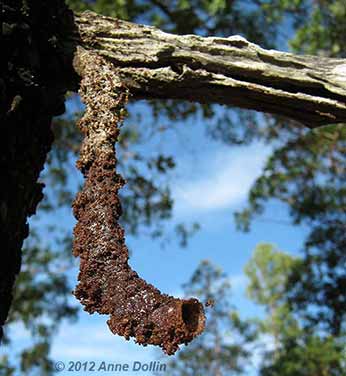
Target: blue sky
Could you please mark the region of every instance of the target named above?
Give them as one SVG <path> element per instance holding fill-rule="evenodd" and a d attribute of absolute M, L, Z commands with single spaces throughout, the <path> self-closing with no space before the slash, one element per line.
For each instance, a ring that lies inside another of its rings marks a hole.
<path fill-rule="evenodd" d="M 213 140 L 205 134 L 206 124 L 199 119 L 186 123 L 182 123 L 172 129 L 149 138 L 148 142 L 141 147 L 146 153 L 159 152 L 171 153 L 175 156 L 177 167 L 169 177 L 170 185 L 175 202 L 173 219 L 168 224 L 167 229 L 172 231 L 174 224 L 182 222 L 189 223 L 198 222 L 202 228 L 190 240 L 187 249 L 181 249 L 173 235 L 171 241 L 162 249 L 160 241 L 141 236 L 137 238 L 127 237 L 127 243 L 132 252 L 130 264 L 141 276 L 164 292 L 178 296 L 182 295 L 181 284 L 186 283 L 202 259 L 207 259 L 224 270 L 229 276 L 232 286 L 232 303 L 237 306 L 243 318 L 261 315 L 261 309 L 250 302 L 245 295 L 246 279 L 242 270 L 259 242 L 272 242 L 280 249 L 296 254 L 301 247 L 305 232 L 304 228 L 289 225 L 289 219 L 286 208 L 278 202 L 270 203 L 262 217 L 254 221 L 250 233 L 243 233 L 236 230 L 233 215 L 234 210 L 242 208 L 245 204 L 249 188 L 259 174 L 271 150 L 270 146 L 257 143 L 247 147 L 231 147 Z M 151 362 L 160 358 L 161 363 L 166 361 L 158 350 L 152 347 L 142 347 L 111 334 L 106 324 L 107 316 L 90 315 L 81 310 L 78 323 L 63 323 L 53 343 L 52 354 L 53 361 L 63 361 L 67 368 L 60 375 L 71 374 L 67 370 L 69 361 L 91 361 L 113 363 Z M 47 218 L 42 214 L 39 220 L 44 224 L 58 221 L 71 231 L 75 222 L 70 210 L 65 210 Z M 16 350 L 30 342 L 28 332 L 20 325 L 11 327 L 11 335 L 14 339 L 13 346 Z M 148 111 L 144 102 L 132 106 L 133 111 Z M 76 284 L 78 259 L 75 267 L 70 276 L 73 286 Z M 147 126 L 151 120 L 148 112 L 148 115 L 140 126 Z M 129 375 L 148 375 L 153 373 L 125 372 Z M 95 374 L 81 371 L 73 373 L 82 375 Z M 71 184 L 73 184 L 78 174 L 73 174 Z M 288 224 L 278 224 L 275 220 L 286 222 Z M 256 374 L 254 369 L 251 374 Z"/>

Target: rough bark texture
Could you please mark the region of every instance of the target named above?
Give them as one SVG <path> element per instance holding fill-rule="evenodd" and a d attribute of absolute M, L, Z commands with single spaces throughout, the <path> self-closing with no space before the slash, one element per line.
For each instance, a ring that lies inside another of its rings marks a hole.
<path fill-rule="evenodd" d="M 122 177 L 115 172 L 116 160 L 114 144 L 119 134 L 118 126 L 122 119 L 122 110 L 127 101 L 128 93 L 118 76 L 114 73 L 113 66 L 100 57 L 78 48 L 75 64 L 82 77 L 80 92 L 83 101 L 87 106 L 85 114 L 78 125 L 85 136 L 81 149 L 80 158 L 77 164 L 85 178 L 84 189 L 78 194 L 73 206 L 75 215 L 78 221 L 74 231 L 74 255 L 80 257 L 79 283 L 75 291 L 76 296 L 90 313 L 110 314 L 108 324 L 112 332 L 126 338 L 135 337 L 137 343 L 159 345 L 168 354 L 173 354 L 181 343 L 188 343 L 204 329 L 204 315 L 203 306 L 196 299 L 182 300 L 163 294 L 157 289 L 142 279 L 128 265 L 128 250 L 125 244 L 124 232 L 118 221 L 121 214 L 121 206 L 118 196 L 118 191 L 124 184 Z"/>
<path fill-rule="evenodd" d="M 119 75 L 136 98 L 174 98 L 200 102 L 212 102 L 241 107 L 278 114 L 297 120 L 311 127 L 340 122 L 346 122 L 346 60 L 307 56 L 301 56 L 270 50 L 265 50 L 239 36 L 232 36 L 228 38 L 209 37 L 205 38 L 192 35 L 179 36 L 165 33 L 156 28 L 130 23 L 89 12 L 75 16 L 81 39 L 79 43 L 85 48 L 96 52 L 114 64 Z"/>
<path fill-rule="evenodd" d="M 2 252 L 0 266 L 0 341 L 3 334 L 3 326 L 7 318 L 12 298 L 13 286 L 21 265 L 21 249 L 24 238 L 28 235 L 27 217 L 35 213 L 36 206 L 41 199 L 43 184 L 36 182 L 42 169 L 53 139 L 50 126 L 52 116 L 64 113 L 64 94 L 67 86 L 71 87 L 73 80 L 72 60 L 74 51 L 72 39 L 68 40 L 68 36 L 74 27 L 73 15 L 60 0 L 51 0 L 47 6 L 36 1 L 7 0 L 2 3 L 2 34 L 0 93 L 0 111 L 1 133 L 0 139 L 1 157 L 0 165 L 2 182 L 0 192 L 0 239 Z"/>

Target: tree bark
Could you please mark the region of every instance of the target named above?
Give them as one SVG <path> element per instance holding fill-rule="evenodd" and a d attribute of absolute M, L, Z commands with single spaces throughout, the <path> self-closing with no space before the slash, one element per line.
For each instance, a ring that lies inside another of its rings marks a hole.
<path fill-rule="evenodd" d="M 78 43 L 86 49 L 92 50 L 113 63 L 116 70 L 135 98 L 158 98 L 165 99 L 172 98 L 200 102 L 218 103 L 282 115 L 297 120 L 311 127 L 332 123 L 346 122 L 346 60 L 311 56 L 299 56 L 293 54 L 263 49 L 239 36 L 232 36 L 228 38 L 171 35 L 152 27 L 135 24 L 99 15 L 92 12 L 85 12 L 75 16 L 79 31 Z"/>
<path fill-rule="evenodd" d="M 77 87 L 77 78 L 72 68 L 72 60 L 74 49 L 69 37 L 74 26 L 73 15 L 67 8 L 63 0 L 51 0 L 46 5 L 34 0 L 6 0 L 2 6 L 2 38 L 0 92 L 0 115 L 1 131 L 0 142 L 1 154 L 0 165 L 2 181 L 0 192 L 0 235 L 1 247 L 0 276 L 0 343 L 3 336 L 3 327 L 6 321 L 12 300 L 13 287 L 21 266 L 21 250 L 23 241 L 28 235 L 27 217 L 35 213 L 36 207 L 43 196 L 42 191 L 44 185 L 37 182 L 53 140 L 50 124 L 52 117 L 64 112 L 65 91 L 67 87 Z"/>

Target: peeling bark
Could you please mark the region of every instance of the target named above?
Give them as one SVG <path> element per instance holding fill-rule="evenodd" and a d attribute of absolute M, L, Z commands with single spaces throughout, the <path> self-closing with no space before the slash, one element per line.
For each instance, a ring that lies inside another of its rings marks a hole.
<path fill-rule="evenodd" d="M 172 98 L 200 102 L 219 103 L 282 115 L 299 121 L 311 127 L 332 123 L 346 122 L 346 60 L 325 58 L 314 56 L 301 56 L 270 50 L 263 49 L 239 36 L 232 36 L 228 38 L 210 37 L 201 37 L 193 35 L 182 36 L 165 33 L 153 27 L 135 24 L 103 16 L 90 12 L 85 12 L 76 16 L 80 37 L 79 43 L 86 49 L 92 50 L 114 64 L 114 69 L 136 98 Z"/>
<path fill-rule="evenodd" d="M 113 70 L 113 66 L 95 54 L 78 49 L 74 65 L 82 77 L 80 89 L 81 98 L 86 105 L 86 112 L 78 125 L 85 136 L 77 165 L 84 175 L 85 181 L 83 189 L 78 195 L 73 205 L 74 213 L 78 221 L 74 231 L 74 255 L 80 257 L 80 272 L 78 277 L 79 283 L 74 293 L 89 313 L 110 314 L 108 324 L 112 332 L 126 338 L 135 337 L 137 343 L 144 345 L 151 344 L 160 346 L 169 355 L 174 353 L 182 343 L 187 343 L 203 331 L 205 318 L 202 304 L 195 299 L 183 300 L 164 294 L 138 276 L 128 264 L 128 250 L 125 244 L 124 232 L 118 221 L 121 214 L 121 206 L 118 196 L 118 191 L 125 183 L 121 176 L 116 173 L 116 160 L 114 144 L 119 134 L 118 124 L 122 121 L 122 111 L 129 93 Z"/>

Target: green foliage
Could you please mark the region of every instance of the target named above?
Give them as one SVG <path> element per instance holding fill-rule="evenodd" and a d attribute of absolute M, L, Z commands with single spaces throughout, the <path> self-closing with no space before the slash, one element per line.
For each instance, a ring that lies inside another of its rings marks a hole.
<path fill-rule="evenodd" d="M 309 14 L 309 22 L 300 21 L 297 33 L 290 43 L 293 49 L 297 51 L 304 51 L 305 53 L 314 54 L 318 53 L 329 56 L 338 57 L 345 57 L 345 45 L 346 27 L 344 22 L 346 15 L 346 3 L 342 0 L 335 0 L 331 1 L 324 1 L 312 2 Z"/>
<path fill-rule="evenodd" d="M 305 223 L 309 226 L 310 232 L 305 243 L 305 252 L 304 263 L 296 267 L 296 271 L 290 278 L 291 303 L 298 309 L 305 311 L 305 315 L 312 325 L 318 325 L 334 333 L 342 331 L 345 326 L 346 313 L 345 274 L 346 257 L 345 252 L 345 237 L 343 231 L 346 220 L 345 214 L 346 192 L 344 185 L 344 179 L 346 172 L 346 128 L 342 125 L 335 125 L 296 135 L 275 150 L 265 166 L 263 174 L 257 180 L 251 190 L 249 197 L 249 206 L 242 212 L 237 214 L 238 224 L 248 230 L 249 222 L 255 215 L 263 212 L 266 202 L 273 198 L 288 204 L 294 223 Z"/>
<path fill-rule="evenodd" d="M 341 217 L 340 219 L 328 220 L 315 227 L 310 234 L 306 243 L 306 250 L 304 260 L 304 264 L 296 267 L 290 278 L 290 292 L 289 296 L 291 305 L 302 313 L 308 321 L 309 325 L 319 327 L 335 336 L 346 331 L 346 315 L 345 311 L 346 303 L 346 277 L 345 270 L 346 260 L 345 249 L 346 243 L 345 230 L 345 225 Z"/>
<path fill-rule="evenodd" d="M 0 358 L 0 371 L 1 375 L 6 376 L 14 376 L 15 374 L 15 369 L 10 363 L 7 355 L 1 355 Z"/>
<path fill-rule="evenodd" d="M 258 326 L 262 333 L 271 335 L 274 343 L 274 348 L 273 352 L 276 356 L 287 336 L 295 338 L 300 334 L 300 329 L 287 304 L 287 283 L 291 272 L 295 264 L 300 261 L 287 254 L 274 249 L 271 244 L 259 244 L 256 248 L 251 258 L 246 265 L 244 270 L 249 280 L 247 288 L 247 293 L 251 300 L 265 308 L 266 316 L 263 320 L 258 320 Z"/>
<path fill-rule="evenodd" d="M 47 340 L 42 341 L 44 342 L 37 343 L 29 349 L 23 351 L 21 355 L 21 362 L 20 367 L 22 372 L 28 375 L 30 371 L 39 368 L 41 376 L 47 376 L 51 374 L 53 369 L 53 365 L 49 358 L 50 343 L 50 339 L 48 337 Z"/>
<path fill-rule="evenodd" d="M 279 252 L 274 252 L 273 247 L 269 244 L 261 244 L 256 249 L 251 259 L 247 264 L 245 268 L 245 272 L 250 281 L 247 291 L 250 298 L 258 304 L 268 307 L 273 307 L 283 299 L 286 293 L 286 285 L 288 278 L 288 274 L 296 260 L 290 255 Z"/>
<path fill-rule="evenodd" d="M 273 340 L 273 348 L 268 350 L 262 360 L 260 374 L 264 376 L 322 376 L 329 375 L 342 376 L 346 367 L 346 332 L 333 336 L 316 329 L 306 329 L 303 324 L 305 319 L 289 304 L 290 278 L 296 267 L 305 267 L 301 260 L 277 250 L 270 244 L 262 244 L 256 248 L 252 257 L 245 268 L 245 272 L 249 279 L 248 292 L 251 299 L 265 308 L 266 316 L 257 322 L 262 333 L 271 336 Z"/>
<path fill-rule="evenodd" d="M 265 366 L 261 369 L 261 375 L 266 376 L 344 376 L 346 364 L 345 358 L 343 354 L 345 350 L 344 346 L 336 341 L 334 337 L 323 338 L 316 336 L 306 335 L 303 331 L 298 338 L 289 339 L 282 350 L 278 353 L 277 357 L 273 363 Z"/>

